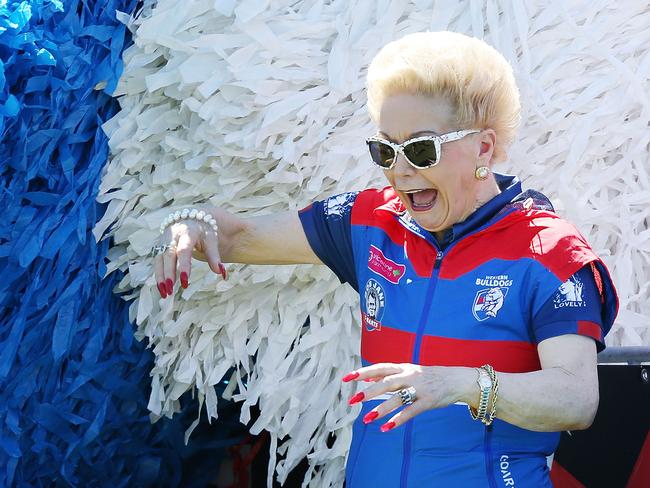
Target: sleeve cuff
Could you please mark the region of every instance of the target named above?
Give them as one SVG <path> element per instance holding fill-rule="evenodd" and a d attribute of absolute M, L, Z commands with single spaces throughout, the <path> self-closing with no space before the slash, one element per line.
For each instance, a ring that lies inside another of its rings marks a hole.
<path fill-rule="evenodd" d="M 604 341 L 603 333 L 601 325 L 595 322 L 589 321 L 563 321 L 561 322 L 553 322 L 537 328 L 535 340 L 537 345 L 545 339 L 566 334 L 576 334 L 590 337 L 596 341 L 597 348 L 597 352 L 600 352 L 606 348 Z"/>

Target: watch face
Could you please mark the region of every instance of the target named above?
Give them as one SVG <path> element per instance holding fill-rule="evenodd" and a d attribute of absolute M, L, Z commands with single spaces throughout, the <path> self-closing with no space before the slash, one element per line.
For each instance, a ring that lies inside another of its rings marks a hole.
<path fill-rule="evenodd" d="M 478 380 L 479 384 L 482 389 L 489 388 L 492 386 L 491 381 L 491 379 L 486 375 L 481 375 Z"/>

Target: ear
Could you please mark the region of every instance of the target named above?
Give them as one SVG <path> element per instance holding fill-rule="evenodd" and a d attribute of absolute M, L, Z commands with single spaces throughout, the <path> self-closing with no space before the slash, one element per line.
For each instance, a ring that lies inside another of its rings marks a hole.
<path fill-rule="evenodd" d="M 479 164 L 485 166 L 492 167 L 492 157 L 494 150 L 496 142 L 496 132 L 492 129 L 484 129 L 479 135 L 480 139 L 478 158 Z"/>

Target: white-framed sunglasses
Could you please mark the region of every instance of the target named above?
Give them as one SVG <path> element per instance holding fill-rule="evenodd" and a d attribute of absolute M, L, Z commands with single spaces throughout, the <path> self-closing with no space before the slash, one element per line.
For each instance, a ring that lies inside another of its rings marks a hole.
<path fill-rule="evenodd" d="M 424 169 L 432 167 L 439 163 L 441 155 L 441 145 L 444 143 L 458 140 L 463 138 L 468 135 L 481 132 L 478 128 L 451 132 L 440 135 L 430 135 L 417 137 L 406 141 L 400 144 L 397 144 L 379 137 L 371 137 L 366 140 L 373 162 L 383 169 L 390 169 L 394 166 L 396 159 L 396 155 L 401 152 L 409 164 L 417 169 Z"/>

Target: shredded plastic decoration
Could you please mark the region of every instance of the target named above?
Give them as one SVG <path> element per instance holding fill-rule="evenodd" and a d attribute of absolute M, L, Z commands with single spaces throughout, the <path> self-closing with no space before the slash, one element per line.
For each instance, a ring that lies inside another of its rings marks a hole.
<path fill-rule="evenodd" d="M 375 132 L 365 111 L 365 69 L 380 46 L 414 31 L 450 29 L 486 39 L 512 61 L 522 94 L 523 112 L 521 133 L 501 171 L 517 173 L 527 186 L 546 192 L 560 212 L 577 225 L 609 266 L 621 296 L 620 318 L 607 339 L 608 345 L 649 345 L 650 285 L 650 169 L 647 152 L 650 143 L 648 85 L 650 74 L 650 9 L 645 2 L 625 0 L 614 7 L 604 0 L 544 3 L 509 0 L 454 2 L 375 0 L 274 2 L 256 1 L 161 0 L 146 6 L 140 18 L 129 21 L 136 42 L 124 53 L 125 69 L 117 88 L 122 110 L 103 126 L 110 138 L 111 158 L 101 182 L 99 201 L 109 206 L 94 230 L 96 239 L 113 237 L 107 272 L 125 271 L 115 291 L 131 293 L 130 318 L 138 323 L 138 338 L 148 338 L 156 355 L 148 408 L 157 416 L 172 415 L 182 407 L 181 394 L 195 389 L 210 418 L 217 416 L 218 396 L 214 388 L 232 366 L 236 367 L 225 397 L 243 401 L 241 421 L 248 422 L 252 405 L 259 404 L 261 415 L 250 431 L 269 430 L 272 442 L 268 481 L 284 481 L 292 468 L 307 454 L 310 465 L 304 484 L 318 487 L 341 486 L 352 424 L 358 410 L 345 404 L 353 386 L 339 382 L 342 374 L 358 365 L 359 332 L 357 295 L 323 266 L 230 266 L 230 281 L 224 282 L 204 264 L 194 261 L 190 287 L 163 301 L 158 296 L 149 252 L 161 221 L 170 211 L 206 201 L 238 213 L 258 215 L 299 208 L 331 194 L 386 184 L 369 162 L 363 138 Z M 326 444 L 332 433 L 337 437 L 332 447 Z"/>
<path fill-rule="evenodd" d="M 114 115 L 119 107 L 111 96 L 122 68 L 121 54 L 131 37 L 122 20 L 136 7 L 136 0 L 109 0 L 101 2 L 43 0 L 13 1 L 0 0 L 0 206 L 4 212 L 0 224 L 0 486 L 179 486 L 199 486 L 219 468 L 219 448 L 231 444 L 236 432 L 225 421 L 219 434 L 198 429 L 199 438 L 186 448 L 182 436 L 198 410 L 198 402 L 185 401 L 187 408 L 179 417 L 152 425 L 147 407 L 153 354 L 145 349 L 147 343 L 134 340 L 134 327 L 128 317 L 128 304 L 112 292 L 122 275 L 121 271 L 104 279 L 110 240 L 96 243 L 90 232 L 106 207 L 96 202 L 101 173 L 108 158 L 108 144 L 100 125 Z M 192 457 L 191 477 L 182 467 Z M 200 457 L 209 450 L 211 458 Z"/>

